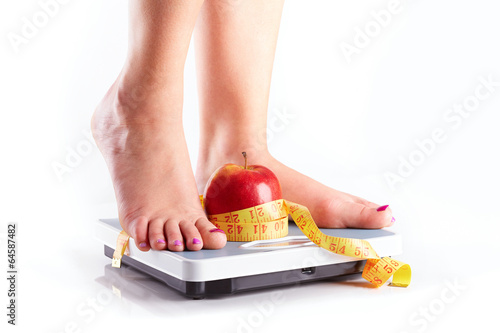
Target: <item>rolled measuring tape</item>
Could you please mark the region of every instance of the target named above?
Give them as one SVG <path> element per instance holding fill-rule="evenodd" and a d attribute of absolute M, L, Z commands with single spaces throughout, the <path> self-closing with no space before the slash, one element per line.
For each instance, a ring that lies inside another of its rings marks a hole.
<path fill-rule="evenodd" d="M 282 199 L 280 199 L 256 206 L 222 214 L 210 215 L 206 216 L 216 227 L 225 231 L 228 241 L 250 242 L 256 240 L 277 239 L 288 235 L 288 215 L 290 214 L 293 220 L 306 237 L 320 247 L 337 254 L 368 260 L 361 276 L 378 287 L 384 284 L 391 276 L 393 277 L 391 285 L 403 287 L 407 287 L 411 280 L 411 269 L 409 265 L 389 257 L 380 258 L 367 240 L 329 236 L 321 232 L 315 223 L 308 209 L 304 206 Z"/>

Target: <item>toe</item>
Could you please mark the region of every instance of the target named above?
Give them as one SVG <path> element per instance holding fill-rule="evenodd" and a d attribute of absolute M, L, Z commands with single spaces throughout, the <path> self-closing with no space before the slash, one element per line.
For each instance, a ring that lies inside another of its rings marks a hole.
<path fill-rule="evenodd" d="M 174 220 L 169 220 L 165 223 L 164 227 L 165 233 L 167 240 L 168 245 L 168 249 L 172 251 L 183 251 L 184 249 L 184 243 L 182 234 L 179 226 L 179 222 Z"/>
<path fill-rule="evenodd" d="M 338 205 L 338 209 L 341 213 L 343 223 L 346 227 L 355 228 L 380 228 L 392 225 L 392 211 L 388 205 L 381 206 L 373 205 L 375 206 L 351 202 L 343 202 Z"/>
<path fill-rule="evenodd" d="M 182 220 L 179 224 L 180 229 L 182 234 L 185 241 L 185 246 L 190 250 L 199 250 L 203 248 L 203 241 L 199 232 L 194 223 L 186 220 Z"/>
<path fill-rule="evenodd" d="M 203 247 L 207 249 L 219 249 L 225 246 L 227 239 L 225 233 L 221 230 L 216 227 L 210 222 L 205 218 L 203 217 L 198 219 L 195 223 L 195 225 L 202 237 L 204 245 Z"/>
<path fill-rule="evenodd" d="M 164 230 L 165 220 L 163 219 L 155 219 L 149 223 L 148 231 L 149 239 L 149 244 L 152 249 L 157 250 L 163 250 L 167 247 Z"/>
<path fill-rule="evenodd" d="M 148 226 L 149 222 L 148 218 L 144 216 L 141 216 L 128 223 L 125 220 L 124 225 L 126 226 L 125 231 L 133 238 L 138 249 L 145 252 L 149 251 L 150 247 L 148 237 Z"/>

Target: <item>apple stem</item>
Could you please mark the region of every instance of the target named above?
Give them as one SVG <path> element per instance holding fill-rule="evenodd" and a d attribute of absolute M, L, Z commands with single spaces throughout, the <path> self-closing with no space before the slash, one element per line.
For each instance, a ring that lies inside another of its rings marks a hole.
<path fill-rule="evenodd" d="M 247 169 L 247 157 L 246 152 L 242 152 L 242 154 L 244 158 L 245 162 L 244 167 L 244 169 Z"/>

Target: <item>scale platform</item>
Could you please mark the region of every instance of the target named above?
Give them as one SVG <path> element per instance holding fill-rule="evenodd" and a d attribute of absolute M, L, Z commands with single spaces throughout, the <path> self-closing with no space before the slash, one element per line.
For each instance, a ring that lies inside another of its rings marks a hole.
<path fill-rule="evenodd" d="M 285 238 L 264 241 L 244 242 L 228 242 L 224 248 L 217 250 L 209 250 L 173 252 L 167 250 L 143 252 L 138 249 L 131 238 L 129 245 L 130 255 L 122 257 L 122 264 L 130 266 L 155 278 L 188 297 L 199 299 L 212 295 L 221 295 L 265 288 L 282 286 L 328 279 L 349 274 L 361 273 L 366 261 L 332 253 L 317 246 L 308 239 L 293 222 L 289 222 L 289 234 Z M 319 229 L 325 234 L 338 237 L 364 239 L 370 243 L 380 257 L 400 255 L 402 251 L 402 241 L 400 235 L 384 229 Z M 122 229 L 117 219 L 102 219 L 97 221 L 96 236 L 104 245 L 104 252 L 107 257 L 112 258 L 118 235 Z"/>

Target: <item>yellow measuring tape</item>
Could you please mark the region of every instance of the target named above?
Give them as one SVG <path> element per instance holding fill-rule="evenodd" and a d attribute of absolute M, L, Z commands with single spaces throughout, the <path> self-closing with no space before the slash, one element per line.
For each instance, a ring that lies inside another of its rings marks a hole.
<path fill-rule="evenodd" d="M 208 218 L 216 227 L 225 231 L 228 241 L 234 241 L 247 242 L 257 240 L 274 239 L 284 237 L 288 234 L 288 214 L 287 209 L 283 200 L 276 200 L 261 205 L 223 214 L 212 215 L 208 215 Z"/>
<path fill-rule="evenodd" d="M 124 254 L 129 255 L 128 246 L 128 242 L 130 237 L 126 232 L 122 230 L 119 234 L 115 251 L 114 250 L 112 261 L 112 267 L 120 268 L 121 266 L 121 260 Z"/>
<path fill-rule="evenodd" d="M 288 215 L 290 214 L 293 220 L 303 233 L 315 244 L 331 252 L 342 255 L 367 260 L 361 276 L 378 287 L 384 284 L 391 276 L 393 277 L 391 285 L 402 287 L 407 287 L 411 280 L 411 269 L 409 265 L 389 257 L 380 258 L 367 240 L 329 236 L 321 232 L 315 223 L 308 209 L 304 206 L 282 199 L 274 201 L 237 211 L 214 215 L 208 215 L 208 219 L 218 228 L 224 230 L 228 241 L 236 241 L 247 242 L 257 240 L 274 239 L 284 237 L 288 234 Z M 120 267 L 122 258 L 127 248 L 129 236 L 122 230 L 118 237 L 116 250 L 113 255 L 112 267 Z M 200 195 L 201 202 L 203 206 L 203 199 Z"/>
<path fill-rule="evenodd" d="M 245 209 L 223 214 L 208 215 L 208 219 L 218 228 L 225 231 L 228 241 L 242 241 L 246 242 L 258 240 L 281 238 L 288 234 L 288 214 L 290 214 L 294 222 L 307 237 L 317 245 L 331 252 L 338 254 L 361 259 L 367 259 L 362 276 L 377 287 L 382 285 L 393 275 L 392 285 L 406 287 L 411 283 L 411 270 L 409 265 L 388 257 L 380 258 L 370 244 L 365 240 L 329 236 L 321 232 L 315 223 L 308 209 L 304 206 L 282 199 L 273 201 Z"/>

